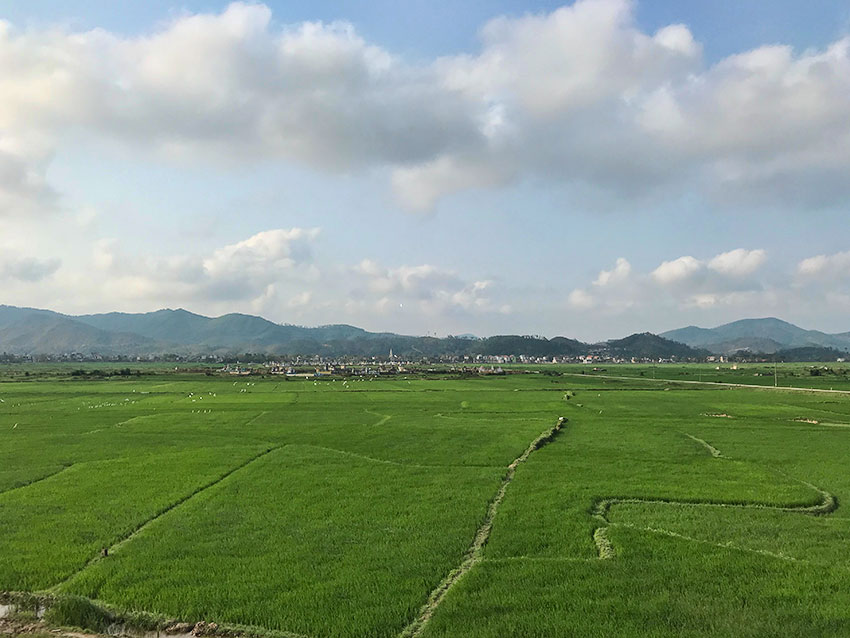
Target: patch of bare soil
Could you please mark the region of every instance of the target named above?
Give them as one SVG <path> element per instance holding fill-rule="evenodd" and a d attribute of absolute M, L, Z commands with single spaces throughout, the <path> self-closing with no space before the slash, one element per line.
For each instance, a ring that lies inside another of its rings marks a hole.
<path fill-rule="evenodd" d="M 97 635 L 56 629 L 52 628 L 43 621 L 17 617 L 13 615 L 8 617 L 0 618 L 0 636 L 5 636 L 16 637 L 20 636 L 60 638 L 101 638 Z"/>

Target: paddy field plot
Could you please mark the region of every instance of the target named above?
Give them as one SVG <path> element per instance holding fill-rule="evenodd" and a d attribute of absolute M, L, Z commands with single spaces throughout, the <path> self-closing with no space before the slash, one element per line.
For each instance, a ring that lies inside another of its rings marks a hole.
<path fill-rule="evenodd" d="M 844 507 L 850 495 L 850 395 L 685 384 L 642 376 L 637 369 L 603 377 L 553 367 L 550 371 L 485 378 L 420 378 L 297 380 L 159 374 L 125 379 L 84 380 L 61 377 L 0 382 L 0 591 L 48 592 L 86 597 L 117 610 L 142 611 L 191 622 L 205 620 L 317 638 L 343 636 L 850 636 L 850 518 Z"/>

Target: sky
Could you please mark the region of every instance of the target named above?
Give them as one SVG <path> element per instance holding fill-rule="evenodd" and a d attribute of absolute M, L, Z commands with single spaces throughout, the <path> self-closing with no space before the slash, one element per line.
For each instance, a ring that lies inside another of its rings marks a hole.
<path fill-rule="evenodd" d="M 566 4 L 540 0 L 236 2 L 150 0 L 144 3 L 0 0 L 0 303 L 82 313 L 183 308 L 211 316 L 237 311 L 302 325 L 349 323 L 371 330 L 418 334 L 533 334 L 597 340 L 694 324 L 707 327 L 746 317 L 777 316 L 811 329 L 850 331 L 850 6 L 844 0 L 717 0 L 581 0 Z"/>

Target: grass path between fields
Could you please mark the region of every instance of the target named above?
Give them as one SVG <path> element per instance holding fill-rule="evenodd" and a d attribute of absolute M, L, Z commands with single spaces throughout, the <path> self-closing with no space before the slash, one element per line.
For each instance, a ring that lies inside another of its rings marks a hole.
<path fill-rule="evenodd" d="M 486 514 L 460 564 L 447 575 L 431 593 L 419 613 L 400 633 L 400 638 L 415 638 L 421 635 L 427 624 L 451 588 L 478 563 L 483 560 L 483 551 L 489 539 L 494 519 L 503 500 L 508 486 L 513 479 L 518 466 L 526 461 L 533 452 L 551 442 L 568 421 L 561 416 L 555 425 L 538 435 L 521 454 L 509 465 L 497 491 L 488 506 Z"/>
<path fill-rule="evenodd" d="M 107 553 L 111 553 L 130 541 L 148 526 L 169 512 L 180 506 L 199 494 L 217 485 L 238 471 L 245 468 L 261 458 L 284 446 L 278 445 L 267 449 L 256 454 L 212 480 L 166 506 L 158 511 L 154 515 L 143 521 L 134 528 L 107 547 Z M 101 555 L 95 555 L 86 564 L 62 581 L 52 586 L 47 591 L 56 592 L 64 585 L 69 582 L 76 576 L 103 558 Z"/>
<path fill-rule="evenodd" d="M 806 481 L 791 477 L 777 470 L 778 472 L 818 493 L 821 498 L 820 502 L 810 505 L 786 506 L 763 503 L 746 503 L 633 498 L 634 497 L 618 497 L 600 498 L 594 504 L 591 511 L 593 516 L 604 524 L 593 531 L 593 539 L 597 549 L 598 558 L 604 560 L 616 557 L 616 550 L 608 535 L 608 529 L 613 526 L 623 527 L 684 540 L 759 554 L 787 560 L 797 560 L 790 557 L 765 550 L 748 549 L 731 545 L 714 543 L 686 536 L 669 530 L 638 526 L 627 523 L 612 523 L 608 516 L 610 509 L 618 504 L 641 504 L 680 507 L 703 507 L 774 510 L 788 513 L 819 516 L 830 514 L 838 508 L 837 498 L 829 492 Z M 681 434 L 700 444 L 716 459 L 729 460 L 719 450 L 704 440 L 686 433 Z"/>

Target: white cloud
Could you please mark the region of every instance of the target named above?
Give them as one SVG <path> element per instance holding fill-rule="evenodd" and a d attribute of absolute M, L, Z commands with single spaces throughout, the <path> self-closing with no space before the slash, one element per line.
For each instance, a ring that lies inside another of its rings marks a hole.
<path fill-rule="evenodd" d="M 772 300 L 772 292 L 767 283 L 753 276 L 764 261 L 766 253 L 763 249 L 750 250 L 735 249 L 704 260 L 688 255 L 663 262 L 649 272 L 635 272 L 626 258 L 619 258 L 612 270 L 602 270 L 592 284 L 592 293 L 587 287 L 574 289 L 567 298 L 568 305 L 577 310 L 594 310 L 597 316 L 604 315 L 617 316 L 627 312 L 634 317 L 641 313 L 672 314 L 694 309 L 747 307 L 759 300 Z"/>
<path fill-rule="evenodd" d="M 443 270 L 429 264 L 425 264 L 414 266 L 402 266 L 392 269 L 384 268 L 372 260 L 366 259 L 353 269 L 367 278 L 369 289 L 374 292 L 384 295 L 391 293 L 403 295 L 410 298 L 427 299 L 433 298 L 438 290 L 456 288 L 462 285 L 458 277 L 452 272 Z"/>
<path fill-rule="evenodd" d="M 404 321 L 410 327 L 434 324 L 464 326 L 466 317 L 502 316 L 513 312 L 498 284 L 488 279 L 464 277 L 454 271 L 431 264 L 404 265 L 388 268 L 368 258 L 353 266 L 314 256 L 321 232 L 315 228 L 267 229 L 243 240 L 198 254 L 142 255 L 129 252 L 119 240 L 108 238 L 91 240 L 84 261 L 59 269 L 59 260 L 13 257 L 7 250 L 0 259 L 0 279 L 4 279 L 7 303 L 45 305 L 72 313 L 83 299 L 83 312 L 117 310 L 135 312 L 163 306 L 188 307 L 203 313 L 252 312 L 277 320 L 315 325 L 339 320 L 387 329 L 386 322 Z M 31 285 L 35 280 L 42 281 L 37 288 Z"/>
<path fill-rule="evenodd" d="M 809 278 L 842 278 L 850 281 L 850 251 L 845 252 L 841 252 L 830 255 L 819 255 L 802 260 L 797 267 L 797 273 L 802 276 Z"/>
<path fill-rule="evenodd" d="M 266 5 L 235 2 L 219 14 L 184 14 L 150 34 L 128 38 L 99 30 L 72 33 L 59 29 L 19 31 L 4 22 L 0 28 L 0 181 L 0 191 L 39 193 L 43 189 L 34 159 L 24 166 L 3 154 L 4 144 L 22 146 L 22 136 L 39 134 L 55 141 L 64 130 L 79 129 L 134 145 L 152 147 L 169 155 L 228 162 L 280 157 L 331 170 L 358 170 L 375 165 L 395 165 L 428 160 L 440 152 L 473 142 L 480 134 L 478 106 L 444 87 L 429 67 L 413 67 L 361 38 L 348 23 L 303 23 L 282 28 L 273 25 L 271 11 Z"/>
<path fill-rule="evenodd" d="M 799 274 L 808 276 L 812 275 L 816 275 L 826 270 L 830 263 L 830 259 L 825 255 L 820 255 L 808 258 L 807 258 L 799 262 L 797 269 Z"/>
<path fill-rule="evenodd" d="M 616 260 L 614 267 L 609 270 L 601 270 L 592 284 L 598 294 L 589 291 L 585 288 L 574 288 L 567 297 L 567 304 L 570 308 L 581 311 L 596 308 L 600 306 L 608 312 L 616 308 L 620 310 L 632 304 L 631 298 L 634 291 L 640 282 L 633 281 L 631 264 L 626 259 L 621 257 Z"/>
<path fill-rule="evenodd" d="M 227 280 L 249 278 L 264 278 L 267 273 L 290 269 L 311 260 L 311 245 L 320 232 L 318 228 L 308 229 L 295 228 L 291 229 L 278 229 L 260 232 L 245 240 L 221 248 L 202 261 L 203 271 L 211 278 L 217 280 Z"/>
<path fill-rule="evenodd" d="M 493 287 L 493 281 L 475 281 L 461 289 L 451 294 L 451 303 L 467 310 L 478 310 L 489 311 L 494 309 L 491 301 L 487 295 L 487 291 Z M 509 306 L 502 306 L 499 312 L 510 312 Z"/>
<path fill-rule="evenodd" d="M 568 302 L 571 307 L 578 309 L 589 309 L 595 306 L 595 300 L 592 295 L 581 289 L 575 289 L 568 295 Z"/>
<path fill-rule="evenodd" d="M 741 248 L 720 254 L 711 259 L 708 264 L 709 268 L 725 275 L 736 276 L 743 276 L 750 275 L 760 267 L 766 261 L 766 251 L 762 249 L 753 250 L 739 249 Z"/>
<path fill-rule="evenodd" d="M 664 285 L 675 284 L 688 279 L 702 270 L 704 266 L 703 263 L 691 256 L 684 256 L 674 260 L 662 262 L 652 273 L 653 279 L 660 284 Z"/>
<path fill-rule="evenodd" d="M 372 304 L 379 312 L 384 313 L 396 308 L 413 305 L 422 311 L 432 315 L 447 312 L 508 313 L 512 310 L 508 304 L 495 302 L 492 295 L 497 292 L 493 281 L 487 280 L 467 281 L 455 272 L 427 264 L 413 266 L 405 265 L 394 268 L 385 268 L 372 260 L 366 259 L 350 270 L 366 283 L 366 290 L 355 288 L 351 291 L 359 304 Z"/>
<path fill-rule="evenodd" d="M 593 283 L 596 286 L 603 286 L 614 285 L 626 281 L 629 277 L 631 273 L 631 264 L 624 258 L 618 258 L 613 269 L 608 271 L 604 270 L 600 271 L 599 275 Z"/>
<path fill-rule="evenodd" d="M 580 0 L 550 13 L 491 20 L 481 31 L 482 47 L 477 54 L 447 56 L 428 63 L 412 64 L 363 39 L 349 23 L 304 23 L 279 27 L 266 5 L 236 2 L 219 13 L 183 14 L 150 33 L 130 37 L 99 30 L 76 32 L 60 28 L 22 29 L 0 24 L 0 213 L 54 207 L 57 195 L 44 178 L 52 153 L 70 131 L 195 160 L 238 163 L 277 158 L 332 171 L 355 171 L 386 166 L 399 199 L 409 209 L 428 210 L 442 197 L 465 189 L 496 187 L 529 177 L 579 186 L 612 197 L 696 189 L 705 196 L 793 206 L 834 205 L 850 196 L 850 121 L 847 116 L 850 87 L 850 37 L 822 49 L 796 54 L 786 46 L 766 46 L 732 56 L 706 68 L 699 44 L 685 25 L 673 24 L 648 34 L 637 27 L 631 0 Z"/>
<path fill-rule="evenodd" d="M 192 301 L 205 303 L 245 301 L 262 308 L 276 296 L 277 286 L 290 281 L 302 282 L 315 280 L 319 274 L 312 263 L 312 245 L 319 233 L 319 229 L 292 228 L 263 231 L 244 240 L 217 249 L 206 255 L 175 255 L 160 257 L 149 256 L 140 257 L 123 253 L 116 239 L 102 239 L 94 242 L 91 260 L 103 281 L 103 289 L 115 300 L 146 300 L 152 303 L 169 303 L 184 304 Z"/>
<path fill-rule="evenodd" d="M 492 21 L 483 31 L 484 48 L 479 55 L 450 58 L 441 62 L 447 84 L 479 101 L 498 102 L 512 133 L 508 142 L 442 154 L 442 162 L 456 164 L 458 174 L 476 175 L 475 186 L 485 182 L 488 172 L 494 184 L 530 176 L 588 186 L 602 192 L 629 195 L 694 190 L 717 200 L 796 207 L 827 206 L 842 202 L 850 192 L 845 176 L 850 167 L 850 121 L 847 117 L 850 82 L 850 38 L 840 40 L 824 50 L 795 55 L 789 47 L 767 46 L 727 58 L 708 68 L 702 62 L 700 48 L 685 25 L 669 25 L 650 35 L 635 27 L 632 3 L 625 0 L 582 0 L 546 15 Z M 430 161 L 417 178 L 437 189 Z M 407 183 L 415 182 L 417 167 L 406 169 Z M 445 193 L 458 189 L 451 183 Z"/>

